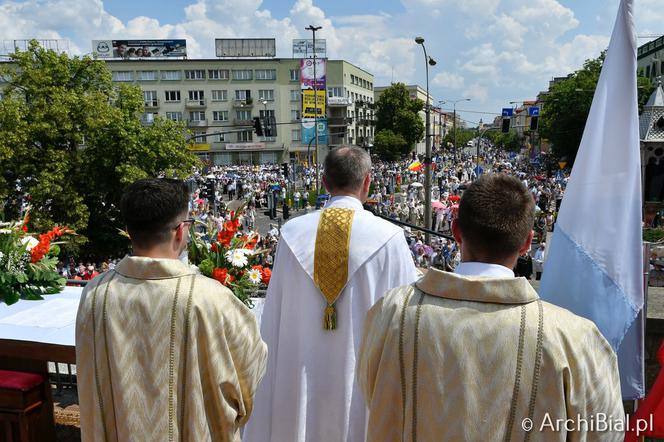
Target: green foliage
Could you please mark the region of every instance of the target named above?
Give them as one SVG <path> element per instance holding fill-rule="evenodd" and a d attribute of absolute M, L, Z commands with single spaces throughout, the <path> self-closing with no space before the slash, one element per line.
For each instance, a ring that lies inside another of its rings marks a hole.
<path fill-rule="evenodd" d="M 664 240 L 664 228 L 650 228 L 643 230 L 643 240 L 649 242 L 659 242 Z"/>
<path fill-rule="evenodd" d="M 456 145 L 458 150 L 466 146 L 467 142 L 473 139 L 476 135 L 476 130 L 459 127 L 456 127 Z M 443 146 L 454 145 L 455 140 L 454 133 L 454 128 L 447 133 L 443 139 Z"/>
<path fill-rule="evenodd" d="M 518 152 L 521 146 L 517 133 L 514 129 L 507 133 L 503 133 L 499 131 L 490 131 L 485 133 L 484 137 L 492 141 L 495 146 L 506 151 Z"/>
<path fill-rule="evenodd" d="M 571 165 L 575 159 L 581 140 L 590 108 L 605 56 L 605 51 L 598 58 L 585 61 L 582 69 L 570 74 L 568 78 L 557 83 L 552 86 L 542 108 L 540 123 L 540 135 L 551 142 L 554 155 L 558 158 L 567 157 Z M 647 78 L 639 77 L 637 81 L 640 108 L 646 102 L 654 87 Z"/>
<path fill-rule="evenodd" d="M 425 133 L 425 128 L 419 113 L 425 105 L 422 100 L 410 98 L 408 90 L 403 83 L 396 83 L 384 90 L 375 104 L 376 114 L 376 133 L 374 139 L 375 150 L 380 157 L 386 160 L 395 160 L 404 158 L 411 152 L 415 144 L 423 138 Z"/>
<path fill-rule="evenodd" d="M 7 83 L 4 99 L 0 101 L 0 164 L 19 178 L 32 206 L 31 229 L 46 230 L 57 224 L 70 226 L 79 233 L 75 241 L 75 249 L 86 243 L 84 252 L 94 255 L 119 255 L 127 249 L 128 241 L 116 233 L 123 226 L 119 219 L 118 203 L 123 188 L 136 179 L 160 175 L 184 177 L 198 161 L 185 147 L 186 131 L 182 125 L 157 118 L 152 126 L 141 125 L 140 114 L 144 111 L 140 87 L 124 85 L 115 88 L 105 63 L 87 56 L 70 58 L 66 55 L 43 49 L 34 40 L 25 52 L 17 51 L 11 55 L 12 63 L 1 67 L 0 74 Z M 6 219 L 17 219 L 20 200 L 14 189 L 16 183 L 0 178 L 0 199 L 12 201 L 4 215 Z"/>

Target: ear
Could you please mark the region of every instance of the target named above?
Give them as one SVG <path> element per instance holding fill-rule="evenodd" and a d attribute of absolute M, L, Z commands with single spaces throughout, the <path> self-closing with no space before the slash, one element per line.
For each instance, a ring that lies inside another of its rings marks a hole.
<path fill-rule="evenodd" d="M 534 236 L 534 232 L 532 229 L 529 233 L 527 240 L 526 240 L 519 250 L 519 256 L 520 256 L 529 251 L 531 247 L 531 244 Z"/>
<path fill-rule="evenodd" d="M 329 192 L 327 193 L 331 192 L 327 184 L 326 179 L 324 174 L 321 178 L 321 183 L 324 188 Z"/>
<path fill-rule="evenodd" d="M 183 241 L 184 236 L 185 227 L 184 229 L 184 223 L 181 223 L 175 230 L 175 239 L 179 242 Z"/>
<path fill-rule="evenodd" d="M 371 175 L 369 172 L 365 178 L 363 184 L 363 188 L 364 192 L 368 192 L 370 186 L 371 180 Z"/>
<path fill-rule="evenodd" d="M 462 243 L 462 239 L 461 230 L 458 224 L 458 220 L 459 219 L 455 218 L 452 221 L 452 234 L 459 247 L 460 247 Z"/>

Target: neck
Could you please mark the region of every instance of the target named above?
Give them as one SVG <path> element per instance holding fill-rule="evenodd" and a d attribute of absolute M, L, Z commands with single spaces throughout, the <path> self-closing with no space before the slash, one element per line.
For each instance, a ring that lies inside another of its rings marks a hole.
<path fill-rule="evenodd" d="M 462 245 L 461 256 L 461 262 L 478 262 L 487 264 L 491 264 L 500 265 L 509 269 L 513 269 L 515 267 L 519 254 L 514 254 L 502 259 L 494 259 L 483 256 L 476 255 L 476 254 L 464 249 Z"/>
<path fill-rule="evenodd" d="M 360 192 L 342 191 L 338 191 L 340 192 L 331 192 L 330 194 L 332 198 L 337 197 L 352 197 L 358 200 L 363 203 L 365 202 Z"/>
<path fill-rule="evenodd" d="M 173 249 L 172 245 L 168 244 L 169 245 L 158 245 L 153 247 L 147 248 L 141 248 L 136 246 L 132 246 L 133 256 L 137 256 L 144 257 L 162 259 L 178 259 L 180 253 L 175 249 Z"/>

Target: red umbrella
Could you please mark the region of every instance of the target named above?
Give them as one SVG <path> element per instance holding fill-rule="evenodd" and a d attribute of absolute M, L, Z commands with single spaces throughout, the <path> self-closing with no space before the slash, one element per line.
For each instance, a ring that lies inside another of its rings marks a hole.
<path fill-rule="evenodd" d="M 539 181 L 543 181 L 547 178 L 541 175 L 537 175 L 536 177 L 535 175 L 535 179 Z"/>
<path fill-rule="evenodd" d="M 431 205 L 432 205 L 432 208 L 437 209 L 444 209 L 445 207 L 445 206 L 442 202 L 438 201 L 433 201 Z"/>
<path fill-rule="evenodd" d="M 460 196 L 456 195 L 452 195 L 451 197 L 450 195 L 448 199 L 453 202 L 457 202 L 460 201 Z"/>

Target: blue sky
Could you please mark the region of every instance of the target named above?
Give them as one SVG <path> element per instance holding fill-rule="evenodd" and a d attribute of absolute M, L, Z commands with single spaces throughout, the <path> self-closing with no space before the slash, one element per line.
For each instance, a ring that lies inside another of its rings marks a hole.
<path fill-rule="evenodd" d="M 272 0 L 0 0 L 0 39 L 65 38 L 69 40 L 71 52 L 78 54 L 91 52 L 91 39 L 122 38 L 186 38 L 191 58 L 212 58 L 214 54 L 214 39 L 221 37 L 277 37 L 277 56 L 290 57 L 290 40 L 310 36 L 304 29 L 309 24 L 324 26 L 319 35 L 327 40 L 329 58 L 348 60 L 375 75 L 374 85 L 387 85 L 392 79 L 410 84 L 425 84 L 423 52 L 413 40 L 418 34 L 425 38 L 427 50 L 439 63 L 430 70 L 430 90 L 437 100 L 472 99 L 458 107 L 471 112 L 461 114 L 471 122 L 489 119 L 510 101 L 534 98 L 540 90 L 545 90 L 551 77 L 565 75 L 580 67 L 585 59 L 596 57 L 608 44 L 619 0 Z M 664 34 L 664 6 L 661 0 L 635 0 L 635 21 L 638 35 Z M 639 39 L 641 45 L 649 40 Z"/>

